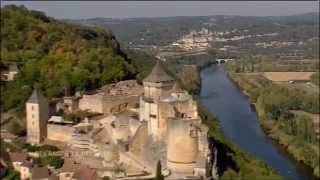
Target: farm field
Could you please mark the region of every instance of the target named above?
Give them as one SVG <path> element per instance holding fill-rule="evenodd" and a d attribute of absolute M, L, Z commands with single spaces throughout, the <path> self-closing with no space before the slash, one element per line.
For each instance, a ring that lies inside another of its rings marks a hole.
<path fill-rule="evenodd" d="M 312 74 L 316 73 L 314 72 L 265 72 L 264 71 L 263 76 L 270 80 L 274 82 L 280 82 L 297 81 L 310 81 Z"/>

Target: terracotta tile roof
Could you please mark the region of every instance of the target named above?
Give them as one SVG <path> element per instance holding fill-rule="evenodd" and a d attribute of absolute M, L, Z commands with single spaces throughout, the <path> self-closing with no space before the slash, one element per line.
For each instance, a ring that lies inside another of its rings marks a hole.
<path fill-rule="evenodd" d="M 23 166 L 31 168 L 33 166 L 32 162 L 26 160 L 22 163 L 22 167 Z"/>
<path fill-rule="evenodd" d="M 27 161 L 28 155 L 25 153 L 13 152 L 9 152 L 9 155 L 11 162 L 22 162 Z"/>
<path fill-rule="evenodd" d="M 62 172 L 73 172 L 78 168 L 76 167 L 80 164 L 74 160 L 75 159 L 65 158 L 64 161 L 64 163 L 61 169 Z"/>
<path fill-rule="evenodd" d="M 44 167 L 36 167 L 38 166 L 32 168 L 32 179 L 36 179 L 49 178 L 50 176 L 50 172 L 48 168 Z"/>
<path fill-rule="evenodd" d="M 78 179 L 79 180 L 93 180 L 96 175 L 96 174 L 95 170 L 91 169 L 87 166 L 79 163 L 74 160 L 75 159 L 66 158 L 64 161 L 63 167 L 61 169 L 62 172 L 74 172 L 74 178 Z"/>
<path fill-rule="evenodd" d="M 1 131 L 1 133 L 0 137 L 3 139 L 15 139 L 17 136 L 9 132 L 3 131 Z"/>
<path fill-rule="evenodd" d="M 91 180 L 95 179 L 96 175 L 96 174 L 95 170 L 91 169 L 90 168 L 86 166 L 83 166 L 79 168 L 78 171 L 75 172 L 74 177 L 79 180 Z"/>
<path fill-rule="evenodd" d="M 57 175 L 53 174 L 51 174 L 49 178 L 49 180 L 59 180 L 59 177 Z"/>

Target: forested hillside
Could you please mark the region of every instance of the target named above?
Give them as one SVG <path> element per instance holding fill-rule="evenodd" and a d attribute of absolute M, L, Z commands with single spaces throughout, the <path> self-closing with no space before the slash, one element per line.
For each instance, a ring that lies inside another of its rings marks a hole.
<path fill-rule="evenodd" d="M 6 82 L 2 82 L 1 105 L 3 111 L 13 108 L 22 108 L 25 101 L 30 94 L 34 83 L 37 82 L 48 97 L 55 97 L 81 90 L 87 90 L 96 88 L 104 84 L 128 78 L 135 78 L 135 67 L 121 50 L 117 41 L 111 32 L 97 28 L 84 27 L 77 25 L 72 25 L 59 21 L 47 16 L 41 12 L 29 10 L 22 6 L 9 5 L 1 8 L 1 69 L 9 64 L 18 64 L 19 68 L 19 72 L 14 81 Z"/>

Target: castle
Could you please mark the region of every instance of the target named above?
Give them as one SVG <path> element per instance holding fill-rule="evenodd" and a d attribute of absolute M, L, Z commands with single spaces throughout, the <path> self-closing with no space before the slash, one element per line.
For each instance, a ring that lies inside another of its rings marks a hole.
<path fill-rule="evenodd" d="M 142 93 L 139 99 L 136 100 L 139 105 L 136 109 L 131 108 L 131 114 L 137 113 L 138 118 L 118 112 L 115 114 L 110 112 L 99 118 L 84 121 L 72 126 L 46 124 L 48 119 L 47 101 L 37 88 L 36 88 L 27 103 L 27 135 L 28 142 L 35 144 L 41 143 L 45 138 L 63 141 L 68 144 L 75 150 L 93 151 L 97 157 L 101 157 L 103 162 L 103 166 L 110 166 L 115 163 L 127 164 L 126 175 L 129 176 L 129 169 L 145 173 L 146 170 L 154 174 L 156 162 L 160 159 L 163 169 L 163 173 L 167 179 L 179 179 L 187 177 L 193 177 L 197 179 L 201 177 L 206 177 L 209 149 L 208 150 L 207 134 L 208 128 L 202 124 L 198 113 L 196 101 L 186 91 L 182 90 L 174 79 L 166 73 L 159 60 L 150 73 L 143 81 Z M 123 103 L 125 96 L 120 100 Z M 89 110 L 93 111 L 96 109 L 92 108 Z M 61 135 L 67 137 L 62 139 Z M 130 97 L 128 101 L 133 101 Z"/>

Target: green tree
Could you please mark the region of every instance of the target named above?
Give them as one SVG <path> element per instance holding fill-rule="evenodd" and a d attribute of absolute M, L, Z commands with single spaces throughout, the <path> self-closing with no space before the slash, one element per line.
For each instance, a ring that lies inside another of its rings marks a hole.
<path fill-rule="evenodd" d="M 164 178 L 162 174 L 162 169 L 160 160 L 157 162 L 156 175 L 155 179 L 158 180 L 164 180 Z"/>

